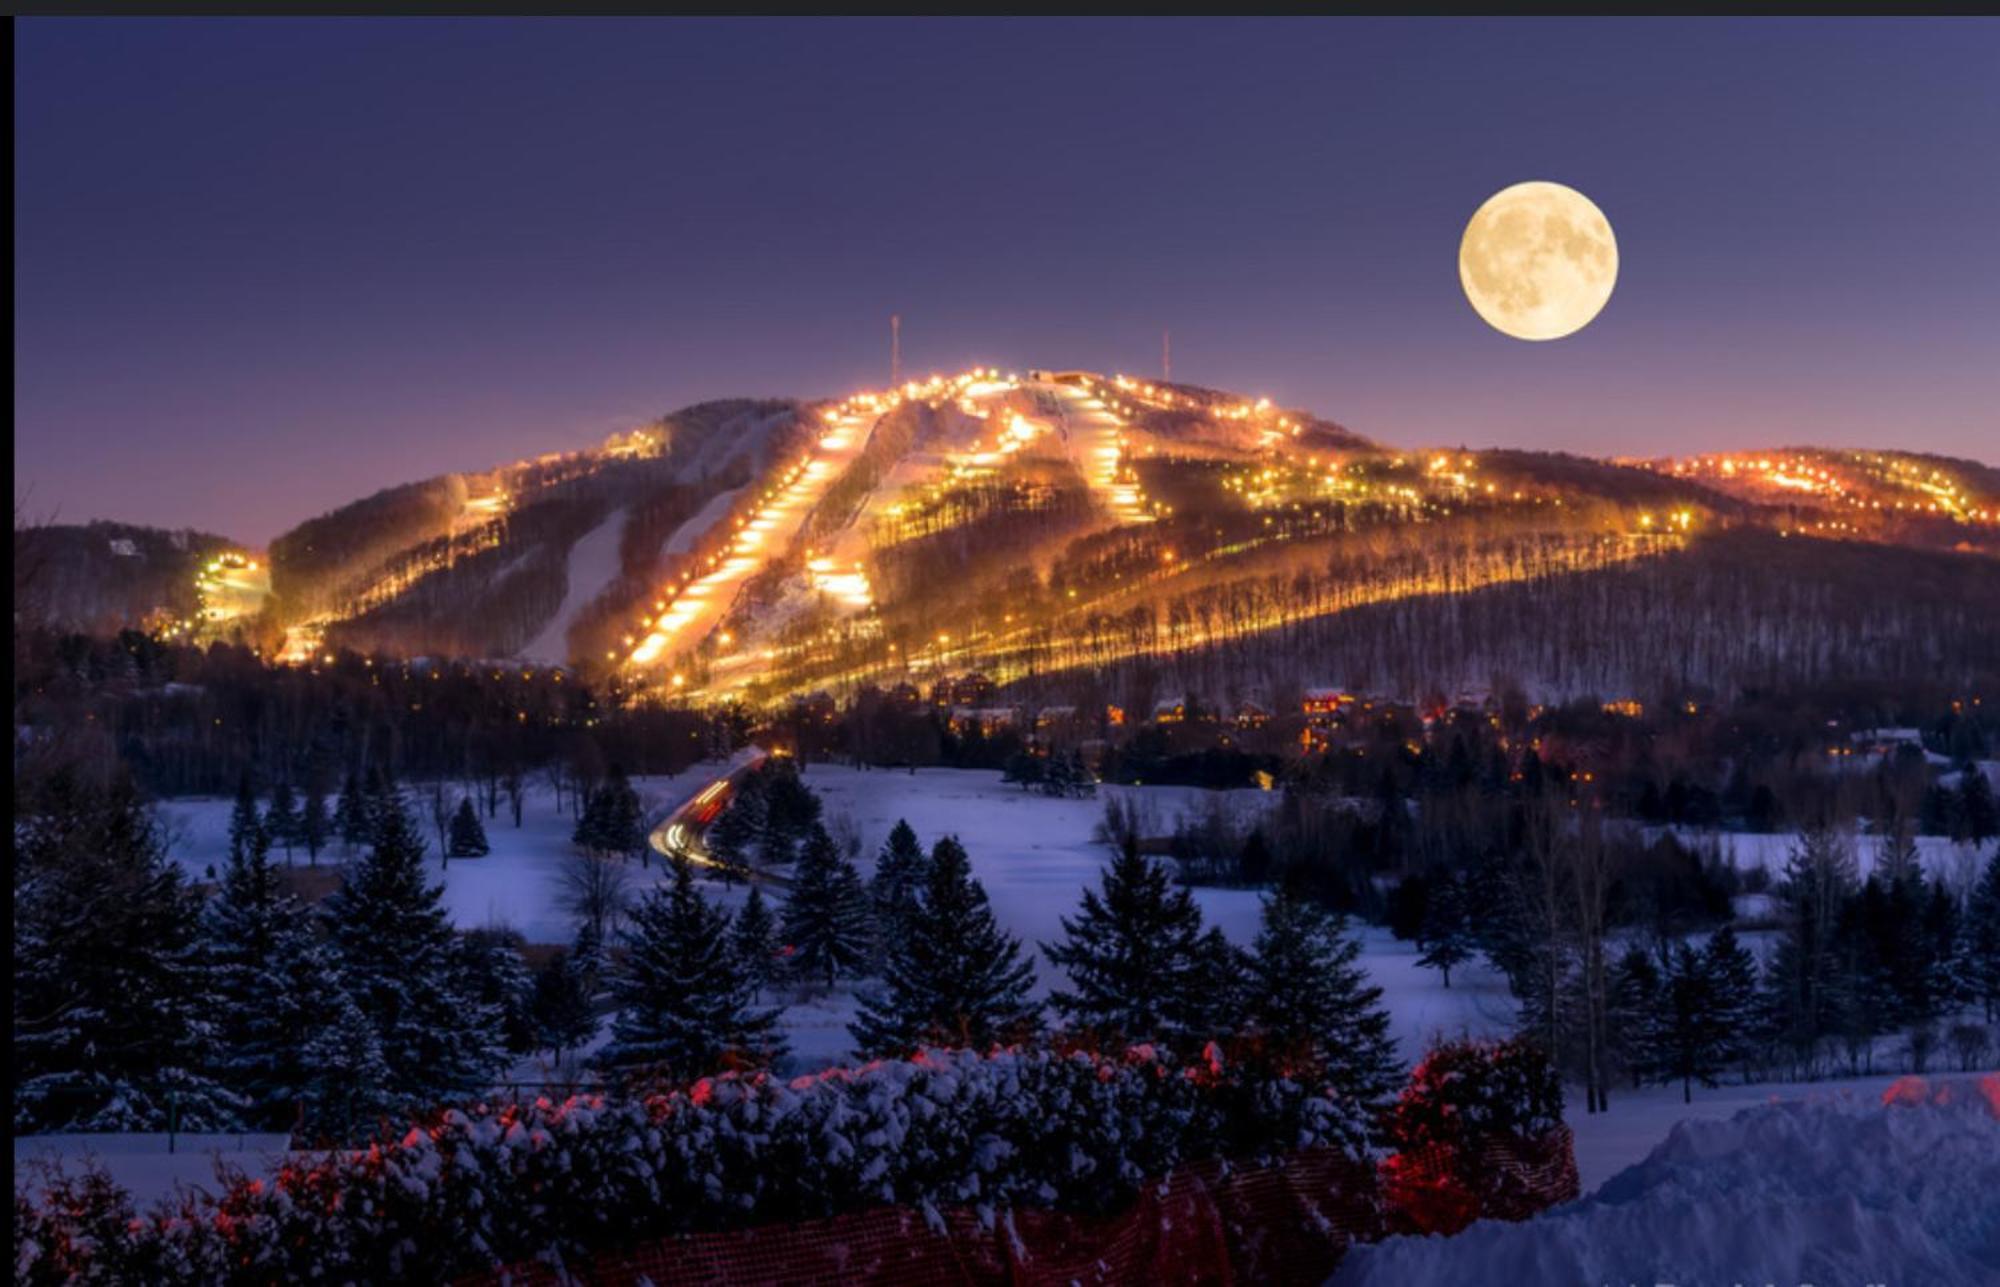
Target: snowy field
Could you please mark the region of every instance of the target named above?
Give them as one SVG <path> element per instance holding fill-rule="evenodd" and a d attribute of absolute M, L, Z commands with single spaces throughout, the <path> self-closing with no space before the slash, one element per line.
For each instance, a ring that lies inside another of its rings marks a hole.
<path fill-rule="evenodd" d="M 1704 831 L 1684 827 L 1674 829 L 1679 840 L 1700 852 L 1712 846 L 1717 854 L 1745 873 L 1761 869 L 1777 882 L 1797 841 L 1796 832 L 1757 833 Z M 1954 841 L 1947 836 L 1916 836 L 1918 863 L 1927 874 L 1962 892 L 1973 883 L 1986 856 L 1992 852 L 1994 841 L 1983 845 Z M 1855 836 L 1852 847 L 1858 873 L 1863 880 L 1871 873 L 1879 856 L 1877 837 Z"/>

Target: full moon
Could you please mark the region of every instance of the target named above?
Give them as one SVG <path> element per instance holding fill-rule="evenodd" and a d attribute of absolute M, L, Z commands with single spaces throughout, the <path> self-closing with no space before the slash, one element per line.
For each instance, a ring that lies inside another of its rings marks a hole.
<path fill-rule="evenodd" d="M 1580 192 L 1556 182 L 1534 181 L 1512 185 L 1491 196 L 1477 209 L 1464 232 L 1459 255 L 1460 278 L 1469 303 L 1490 326 L 1514 338 L 1532 341 L 1554 340 L 1575 333 L 1594 319 L 1610 298 L 1618 270 L 1618 250 L 1611 226 L 1599 208 Z"/>

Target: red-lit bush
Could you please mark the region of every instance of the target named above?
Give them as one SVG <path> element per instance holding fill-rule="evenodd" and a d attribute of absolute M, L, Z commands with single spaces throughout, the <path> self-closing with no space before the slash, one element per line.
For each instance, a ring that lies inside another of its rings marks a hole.
<path fill-rule="evenodd" d="M 1551 1194 L 1574 1196 L 1574 1163 L 1562 1118 L 1563 1092 L 1560 1078 L 1538 1046 L 1518 1039 L 1496 1042 L 1460 1041 L 1437 1046 L 1419 1063 L 1388 1117 L 1387 1135 L 1396 1152 L 1382 1164 L 1385 1197 L 1401 1223 L 1416 1231 L 1451 1233 L 1479 1217 L 1520 1218 L 1547 1205 Z"/>

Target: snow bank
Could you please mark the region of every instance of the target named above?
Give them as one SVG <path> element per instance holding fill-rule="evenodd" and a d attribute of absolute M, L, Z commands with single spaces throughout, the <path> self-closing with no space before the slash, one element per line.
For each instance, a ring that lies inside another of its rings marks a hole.
<path fill-rule="evenodd" d="M 17 1190 L 39 1195 L 52 1165 L 75 1172 L 91 1164 L 105 1169 L 137 1201 L 148 1204 L 169 1197 L 179 1188 L 221 1191 L 215 1180 L 218 1160 L 255 1176 L 271 1176 L 284 1159 L 290 1142 L 288 1134 L 183 1133 L 171 1140 L 165 1133 L 100 1133 L 92 1134 L 57 1134 L 17 1137 L 14 1142 L 14 1176 Z"/>
<path fill-rule="evenodd" d="M 1333 1281 L 1337 1287 L 1380 1287 L 1440 1283 L 1893 1283 L 1901 1287 L 1990 1287 L 2000 1275 L 2000 1073 L 1928 1085 L 1916 1077 L 1895 1082 L 1879 1099 L 1844 1096 L 1760 1106 L 1723 1121 L 1683 1121 L 1644 1161 L 1613 1178 L 1591 1196 L 1517 1225 L 1483 1221 L 1453 1238 L 1398 1238 L 1353 1250 Z"/>

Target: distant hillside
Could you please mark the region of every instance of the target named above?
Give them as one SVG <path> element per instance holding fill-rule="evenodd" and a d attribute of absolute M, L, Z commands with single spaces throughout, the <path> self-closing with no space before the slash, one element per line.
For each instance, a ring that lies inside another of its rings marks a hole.
<path fill-rule="evenodd" d="M 1986 617 L 2000 556 L 2000 470 L 1917 453 L 1796 447 L 1681 458 L 1605 460 L 1538 451 L 1387 448 L 1320 416 L 1213 389 L 1075 372 L 972 371 L 830 402 L 734 400 L 695 405 L 591 449 L 393 487 L 302 524 L 272 543 L 266 638 L 297 661 L 337 648 L 568 663 L 618 675 L 627 694 L 757 702 L 971 671 L 1021 691 L 1280 688 L 1309 683 L 1483 682 L 1498 674 L 1559 688 L 1627 689 L 1664 680 L 1735 685 L 1783 675 L 1912 668 L 1963 675 L 1994 654 Z M 65 592 L 101 624 L 152 604 L 115 588 L 130 570 L 100 549 L 70 560 Z"/>
<path fill-rule="evenodd" d="M 172 531 L 103 521 L 80 525 L 36 526 L 17 531 L 14 546 L 16 622 L 102 635 L 125 627 L 156 628 L 194 617 L 201 603 L 196 581 L 209 558 L 238 547 L 223 536 L 189 530 Z"/>

